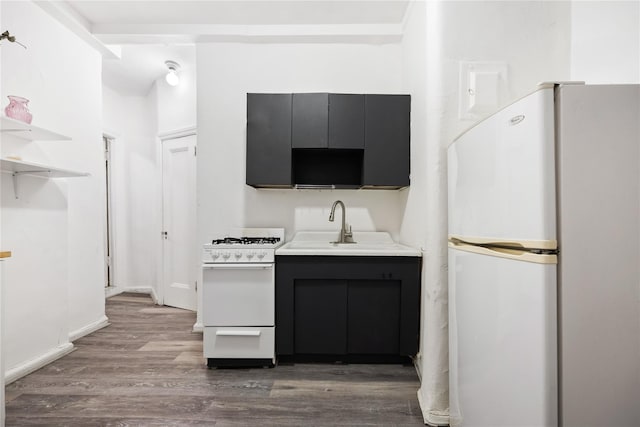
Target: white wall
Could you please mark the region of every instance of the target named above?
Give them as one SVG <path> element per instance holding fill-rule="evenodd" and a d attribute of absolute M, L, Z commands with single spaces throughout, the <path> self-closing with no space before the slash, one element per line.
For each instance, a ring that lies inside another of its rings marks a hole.
<path fill-rule="evenodd" d="M 210 43 L 197 45 L 198 95 L 198 235 L 199 244 L 224 235 L 233 227 L 284 227 L 289 240 L 297 230 L 313 229 L 336 230 L 336 224 L 328 221 L 329 211 L 333 200 L 342 199 L 346 206 L 348 223 L 352 224 L 354 230 L 386 230 L 398 238 L 405 203 L 401 192 L 384 190 L 257 190 L 245 184 L 246 108 L 246 92 L 290 93 L 295 92 L 402 93 L 402 52 L 399 44 L 377 45 L 363 45 L 311 43 L 271 44 Z"/>
<path fill-rule="evenodd" d="M 446 240 L 447 221 L 446 200 L 446 147 L 458 133 L 470 126 L 473 122 L 458 118 L 459 86 L 459 61 L 499 61 L 508 64 L 508 79 L 505 86 L 505 103 L 510 102 L 533 90 L 538 82 L 552 80 L 565 80 L 569 78 L 571 6 L 569 2 L 454 2 L 426 2 L 426 17 L 413 17 L 408 23 L 412 35 L 411 26 L 426 25 L 426 139 L 411 142 L 425 145 L 425 180 L 425 251 L 422 300 L 423 313 L 421 333 L 422 360 L 420 370 L 422 375 L 419 395 L 424 418 L 435 424 L 447 423 L 448 401 L 447 263 Z M 425 13 L 419 8 L 414 8 L 412 13 Z M 407 232 L 414 228 L 407 223 Z M 409 37 L 404 43 L 412 43 Z"/>
<path fill-rule="evenodd" d="M 5 373 L 4 364 L 4 352 L 3 347 L 0 346 L 0 426 L 5 426 L 5 390 L 4 371 Z M 3 286 L 3 275 L 2 270 L 5 260 L 0 258 L 0 344 L 3 337 L 3 329 L 4 325 L 3 318 L 3 296 L 2 296 L 4 287 Z"/>
<path fill-rule="evenodd" d="M 246 226 L 257 227 L 285 227 L 289 238 L 299 229 L 335 229 L 335 225 L 327 221 L 331 203 L 339 198 L 346 202 L 347 218 L 355 230 L 372 229 L 387 230 L 398 236 L 403 208 L 398 191 L 257 190 L 245 185 L 246 92 L 290 93 L 295 92 L 397 93 L 402 92 L 401 79 L 401 51 L 399 45 L 368 46 L 364 45 L 290 44 L 221 44 L 198 44 L 197 57 L 198 79 L 198 167 L 199 239 L 203 242 L 224 234 L 232 227 Z"/>
<path fill-rule="evenodd" d="M 583 81 L 589 84 L 620 83 L 640 83 L 640 1 L 577 1 L 572 3 L 571 60 L 571 79 Z"/>
<path fill-rule="evenodd" d="M 406 208 L 401 222 L 400 238 L 405 244 L 424 249 L 425 245 L 427 205 L 426 189 L 427 181 L 427 166 L 429 159 L 427 155 L 427 85 L 427 45 L 426 2 L 415 2 L 410 4 L 405 22 L 402 46 L 402 91 L 412 94 L 411 117 L 411 185 L 402 195 L 406 200 Z"/>
<path fill-rule="evenodd" d="M 192 127 L 196 125 L 196 110 L 197 88 L 195 60 L 195 46 L 181 46 L 180 50 L 182 57 L 189 58 L 189 63 L 194 65 L 183 65 L 179 71 L 180 83 L 176 86 L 172 86 L 168 85 L 163 77 L 159 78 L 154 84 L 154 88 L 157 98 L 157 133 L 162 134 L 178 130 Z"/>
<path fill-rule="evenodd" d="M 25 177 L 20 178 L 20 199 L 15 199 L 10 175 L 2 173 L 2 244 L 14 253 L 11 263 L 5 265 L 4 295 L 5 311 L 5 336 L 2 344 L 8 370 L 19 368 L 32 360 L 70 347 L 68 335 L 77 336 L 104 322 L 104 206 L 105 186 L 100 128 L 101 124 L 100 55 L 30 2 L 1 2 L 2 27 L 10 30 L 29 49 L 25 50 L 14 44 L 2 43 L 2 99 L 11 94 L 21 95 L 29 99 L 34 124 L 70 136 L 73 141 L 27 142 L 2 133 L 1 156 L 17 155 L 27 160 L 90 173 L 90 177 L 53 180 Z"/>

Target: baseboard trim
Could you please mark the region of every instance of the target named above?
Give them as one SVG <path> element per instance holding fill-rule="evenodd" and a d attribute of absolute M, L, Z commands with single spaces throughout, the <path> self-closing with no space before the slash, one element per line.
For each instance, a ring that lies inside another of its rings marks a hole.
<path fill-rule="evenodd" d="M 107 298 L 120 294 L 124 292 L 124 289 L 120 287 L 110 286 L 105 288 L 105 298 Z"/>
<path fill-rule="evenodd" d="M 192 331 L 195 332 L 199 333 L 203 333 L 203 330 L 204 328 L 202 323 L 196 322 L 193 326 L 193 327 Z"/>
<path fill-rule="evenodd" d="M 422 374 L 421 370 L 422 364 L 422 356 L 420 352 L 418 352 L 414 359 L 414 365 L 420 382 L 422 382 Z"/>
<path fill-rule="evenodd" d="M 417 391 L 417 396 L 425 424 L 432 426 L 449 426 L 449 414 L 433 411 L 429 411 L 425 406 L 421 392 L 422 388 Z"/>
<path fill-rule="evenodd" d="M 76 341 L 76 340 L 107 326 L 110 324 L 108 319 L 106 316 L 102 316 L 100 319 L 85 326 L 84 327 L 70 333 L 69 336 L 69 341 L 72 342 Z"/>
<path fill-rule="evenodd" d="M 56 360 L 70 353 L 76 349 L 72 343 L 66 343 L 52 349 L 37 357 L 5 371 L 5 386 L 39 369 Z"/>
<path fill-rule="evenodd" d="M 154 288 L 150 288 L 150 295 L 152 299 L 156 305 L 163 305 Z"/>

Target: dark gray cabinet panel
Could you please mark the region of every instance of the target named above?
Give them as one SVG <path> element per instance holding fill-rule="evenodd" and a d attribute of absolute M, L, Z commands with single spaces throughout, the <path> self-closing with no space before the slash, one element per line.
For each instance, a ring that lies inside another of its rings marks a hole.
<path fill-rule="evenodd" d="M 364 95 L 349 94 L 301 93 L 293 95 L 292 124 L 292 148 L 325 148 L 364 149 Z"/>
<path fill-rule="evenodd" d="M 328 144 L 329 148 L 358 149 L 364 149 L 364 95 L 350 94 L 329 94 L 329 105 L 328 132 L 329 130 Z"/>
<path fill-rule="evenodd" d="M 295 94 L 247 94 L 247 137 L 246 184 L 256 187 L 291 187 L 295 185 L 333 185 L 339 188 L 401 188 L 409 185 L 410 163 L 410 95 L 370 95 L 314 93 L 299 93 Z"/>
<path fill-rule="evenodd" d="M 363 186 L 372 186 L 404 187 L 409 185 L 410 163 L 410 95 L 365 95 L 365 147 L 363 167 Z"/>
<path fill-rule="evenodd" d="M 247 125 L 246 184 L 254 186 L 291 186 L 292 182 L 291 163 L 291 126 L 292 94 L 247 94 Z"/>
<path fill-rule="evenodd" d="M 328 93 L 295 93 L 293 97 L 292 124 L 292 148 L 328 148 Z"/>
<path fill-rule="evenodd" d="M 400 354 L 399 343 L 400 334 L 401 288 L 401 282 L 389 280 L 357 280 L 348 282 L 347 294 L 348 316 L 347 328 L 348 334 L 348 346 L 347 353 L 352 354 Z"/>
<path fill-rule="evenodd" d="M 346 354 L 347 348 L 347 332 L 344 326 L 347 322 L 347 282 L 338 280 L 297 280 L 295 286 L 295 329 L 294 334 L 295 352 L 299 354 Z"/>
<path fill-rule="evenodd" d="M 417 353 L 419 338 L 420 292 L 421 257 L 344 257 L 322 256 L 276 256 L 276 354 L 284 357 L 313 354 L 322 356 L 335 355 L 337 360 L 344 360 L 340 355 L 371 356 L 412 356 Z M 346 348 L 342 343 L 345 338 Z"/>

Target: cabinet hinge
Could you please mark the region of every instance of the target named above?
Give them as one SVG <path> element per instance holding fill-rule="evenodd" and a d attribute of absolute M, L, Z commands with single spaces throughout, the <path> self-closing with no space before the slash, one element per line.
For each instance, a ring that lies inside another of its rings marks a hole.
<path fill-rule="evenodd" d="M 197 156 L 197 146 L 194 146 L 194 156 Z"/>
<path fill-rule="evenodd" d="M 195 291 L 197 292 L 198 287 L 198 283 L 196 279 L 195 284 Z"/>

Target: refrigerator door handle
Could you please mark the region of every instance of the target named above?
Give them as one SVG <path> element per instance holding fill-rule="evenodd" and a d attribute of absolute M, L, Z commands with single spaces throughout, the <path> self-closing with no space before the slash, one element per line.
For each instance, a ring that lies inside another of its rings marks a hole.
<path fill-rule="evenodd" d="M 450 238 L 448 245 L 451 248 L 463 251 L 484 255 L 492 256 L 509 259 L 543 264 L 558 264 L 557 254 L 539 254 L 523 248 L 501 246 L 497 247 L 487 246 L 480 246 L 468 243 L 454 238 Z"/>
<path fill-rule="evenodd" d="M 557 250 L 558 246 L 556 240 L 529 240 L 525 239 L 519 240 L 513 240 L 499 239 L 488 237 L 464 236 L 452 234 L 449 237 L 449 241 L 453 241 L 473 245 L 506 247 L 510 248 L 526 250 L 536 249 L 540 250 L 549 251 Z"/>

